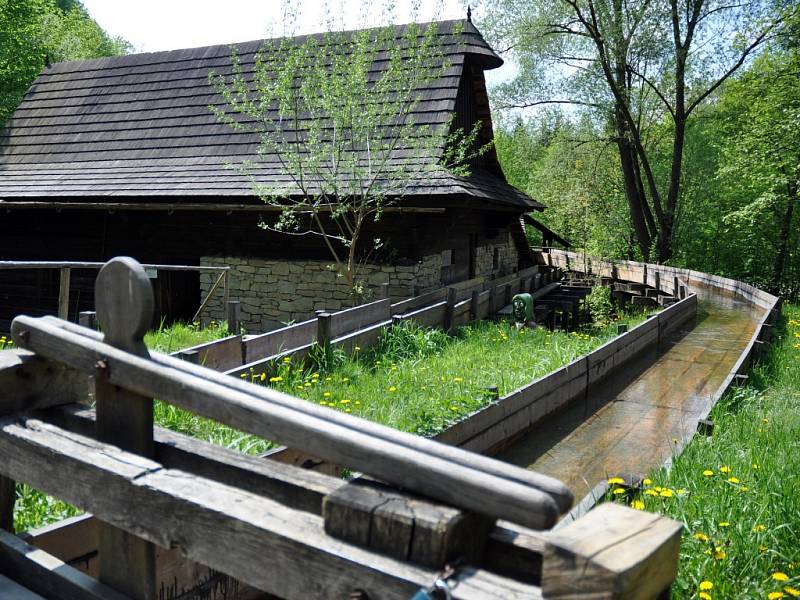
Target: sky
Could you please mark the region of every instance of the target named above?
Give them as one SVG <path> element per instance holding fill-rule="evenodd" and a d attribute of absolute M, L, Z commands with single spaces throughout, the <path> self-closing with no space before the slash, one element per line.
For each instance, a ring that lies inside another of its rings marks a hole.
<path fill-rule="evenodd" d="M 297 35 L 333 29 L 351 29 L 395 23 L 465 18 L 467 0 L 297 0 L 290 2 L 282 0 L 137 0 L 133 2 L 120 0 L 82 0 L 83 5 L 104 30 L 113 36 L 120 36 L 132 44 L 137 52 L 149 52 L 221 44 L 227 44 L 287 35 Z M 487 80 L 490 84 L 508 77 L 507 66 L 487 73 Z"/>

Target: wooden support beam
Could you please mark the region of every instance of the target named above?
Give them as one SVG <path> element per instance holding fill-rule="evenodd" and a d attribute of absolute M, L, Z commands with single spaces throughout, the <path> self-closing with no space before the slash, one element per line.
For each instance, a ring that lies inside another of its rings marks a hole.
<path fill-rule="evenodd" d="M 0 531 L 5 531 L 14 533 L 14 508 L 16 499 L 15 488 L 15 480 L 0 475 Z"/>
<path fill-rule="evenodd" d="M 234 335 L 238 335 L 240 333 L 241 325 L 241 305 L 239 300 L 229 300 L 226 305 L 226 319 L 229 332 Z"/>
<path fill-rule="evenodd" d="M 57 362 L 44 359 L 24 350 L 15 349 L 0 352 L 0 415 L 38 408 L 86 401 L 88 396 L 88 376 L 67 368 Z"/>
<path fill-rule="evenodd" d="M 105 585 L 64 563 L 55 557 L 27 543 L 16 536 L 0 531 L 0 573 L 12 576 L 17 583 L 49 600 L 130 600 L 130 598 Z"/>
<path fill-rule="evenodd" d="M 454 287 L 448 287 L 447 289 L 445 310 L 443 324 L 444 331 L 449 332 L 453 329 L 453 319 L 454 309 L 457 299 L 458 290 Z"/>
<path fill-rule="evenodd" d="M 106 344 L 136 357 L 149 358 L 143 338 L 153 320 L 154 299 L 150 281 L 144 269 L 132 259 L 125 257 L 112 259 L 100 270 L 96 282 L 95 305 Z M 95 390 L 97 419 L 96 428 L 98 439 L 130 452 L 146 457 L 154 456 L 153 425 L 153 397 L 123 388 L 109 381 L 109 363 L 98 357 L 96 364 Z M 156 599 L 155 579 L 155 557 L 153 544 L 105 522 L 99 529 L 99 580 L 137 600 Z"/>
<path fill-rule="evenodd" d="M 489 533 L 494 524 L 494 519 L 433 503 L 418 496 L 396 490 L 378 482 L 364 479 L 357 479 L 345 485 L 326 497 L 323 503 L 323 514 L 326 532 L 330 535 L 392 557 L 440 569 L 457 558 L 474 565 L 481 560 Z"/>
<path fill-rule="evenodd" d="M 60 319 L 68 320 L 69 312 L 69 298 L 71 269 L 68 267 L 62 267 L 60 270 L 59 289 L 58 306 L 58 315 Z"/>
<path fill-rule="evenodd" d="M 0 455 L 8 458 L 0 466 L 10 477 L 21 477 L 31 485 L 82 508 L 108 522 L 166 548 L 180 548 L 189 559 L 229 574 L 242 582 L 288 600 L 320 597 L 345 598 L 358 587 L 370 597 L 405 600 L 435 579 L 437 571 L 382 556 L 326 535 L 321 517 L 287 507 L 270 499 L 179 470 L 166 469 L 160 463 L 84 436 L 77 435 L 32 418 L 7 418 L 0 420 Z M 520 600 L 538 595 L 538 588 L 471 567 L 453 577 L 453 599 L 466 599 L 495 597 Z"/>
<path fill-rule="evenodd" d="M 572 598 L 601 598 L 625 600 L 652 600 L 669 588 L 676 577 L 682 524 L 649 512 L 634 510 L 611 502 L 600 505 L 580 519 L 556 530 L 547 537 L 542 576 L 542 596 L 546 599 Z"/>

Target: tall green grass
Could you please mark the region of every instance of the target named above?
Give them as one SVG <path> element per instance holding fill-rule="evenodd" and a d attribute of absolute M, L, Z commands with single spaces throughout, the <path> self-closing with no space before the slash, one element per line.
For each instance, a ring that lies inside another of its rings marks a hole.
<path fill-rule="evenodd" d="M 684 524 L 679 573 L 673 592 L 673 598 L 800 598 L 800 305 L 785 305 L 775 341 L 767 356 L 751 372 L 746 385 L 729 390 L 713 410 L 711 416 L 715 424 L 712 438 L 696 436 L 671 466 L 652 473 L 646 491 L 634 500 L 639 507 L 671 517 Z"/>

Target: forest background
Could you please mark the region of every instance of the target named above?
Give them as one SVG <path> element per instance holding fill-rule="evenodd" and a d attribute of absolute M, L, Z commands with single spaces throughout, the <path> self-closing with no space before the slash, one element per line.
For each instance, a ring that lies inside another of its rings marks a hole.
<path fill-rule="evenodd" d="M 737 2 L 705 0 L 663 0 L 626 3 L 622 0 L 499 0 L 481 8 L 478 26 L 499 54 L 515 64 L 516 77 L 490 90 L 498 154 L 508 181 L 549 207 L 538 218 L 572 242 L 574 248 L 604 258 L 641 259 L 710 272 L 746 281 L 796 300 L 800 292 L 800 212 L 797 208 L 800 177 L 800 18 L 797 3 L 784 0 Z M 0 124 L 9 117 L 38 73 L 48 62 L 125 54 L 133 49 L 125 40 L 106 34 L 78 0 L 0 0 Z"/>

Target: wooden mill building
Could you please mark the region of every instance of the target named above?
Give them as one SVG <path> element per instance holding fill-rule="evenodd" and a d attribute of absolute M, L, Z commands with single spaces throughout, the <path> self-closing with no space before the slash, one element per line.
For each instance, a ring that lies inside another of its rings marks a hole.
<path fill-rule="evenodd" d="M 43 70 L 0 136 L 0 260 L 69 260 L 102 261 L 117 255 L 129 255 L 145 263 L 233 266 L 230 297 L 240 299 L 244 321 L 252 330 L 273 327 L 279 322 L 303 318 L 318 308 L 336 309 L 350 302 L 346 287 L 327 267 L 332 261 L 322 241 L 264 231 L 256 223 L 276 217 L 253 192 L 251 182 L 224 164 L 256 158 L 257 136 L 224 125 L 210 112 L 209 105 L 223 106 L 223 100 L 209 84 L 208 71 L 231 71 L 231 47 L 217 46 L 55 64 Z M 459 177 L 441 170 L 414 183 L 381 220 L 371 224 L 363 237 L 384 239 L 384 249 L 365 267 L 370 287 L 388 282 L 397 294 L 481 276 L 503 275 L 526 263 L 530 257 L 519 217 L 542 206 L 507 183 L 493 150 L 474 161 L 469 177 Z M 443 68 L 440 75 L 423 89 L 413 117 L 424 125 L 457 124 L 467 129 L 480 122 L 480 143 L 492 142 L 493 133 L 484 73 L 503 64 L 470 21 L 449 21 L 436 24 Z M 55 272 L 0 272 L 0 306 L 5 313 L 54 308 L 59 283 Z M 189 318 L 212 281 L 195 273 L 160 273 L 158 284 L 170 299 L 170 315 Z M 73 277 L 71 311 L 90 308 L 93 271 Z M 263 41 L 238 44 L 238 53 L 246 72 Z M 255 179 L 267 184 L 275 174 L 266 163 L 258 167 Z M 395 29 L 398 41 L 403 35 L 404 25 Z M 373 67 L 378 75 L 384 63 L 376 61 Z M 420 155 L 419 161 L 439 159 Z"/>

